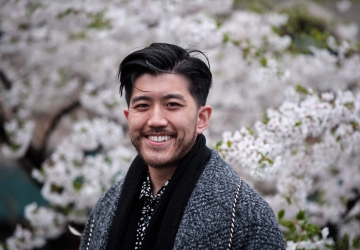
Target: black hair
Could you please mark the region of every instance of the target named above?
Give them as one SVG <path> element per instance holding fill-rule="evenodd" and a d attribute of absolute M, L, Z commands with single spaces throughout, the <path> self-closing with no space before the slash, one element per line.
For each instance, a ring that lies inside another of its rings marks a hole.
<path fill-rule="evenodd" d="M 189 93 L 192 95 L 198 107 L 204 106 L 212 83 L 212 75 L 210 71 L 210 66 L 208 58 L 205 53 L 199 50 L 191 49 L 184 49 L 176 45 L 161 43 L 152 43 L 149 47 L 133 52 L 125 57 L 119 66 L 118 77 L 120 81 L 120 94 L 121 96 L 125 87 L 125 99 L 129 107 L 130 100 L 136 79 L 146 73 L 153 75 L 159 75 L 165 73 L 177 74 L 183 76 L 188 82 Z M 201 54 L 206 58 L 209 66 L 208 66 L 200 59 L 192 55 Z"/>

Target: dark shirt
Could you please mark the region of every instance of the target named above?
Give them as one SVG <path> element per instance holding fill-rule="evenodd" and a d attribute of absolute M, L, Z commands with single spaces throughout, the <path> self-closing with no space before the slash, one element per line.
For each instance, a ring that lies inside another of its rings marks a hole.
<path fill-rule="evenodd" d="M 146 229 L 148 227 L 150 219 L 153 214 L 155 208 L 165 190 L 165 189 L 168 184 L 170 180 L 167 181 L 160 189 L 155 196 L 155 197 L 152 195 L 150 178 L 148 172 L 147 177 L 147 179 L 143 182 L 140 194 L 139 199 L 144 201 L 144 205 L 143 206 L 140 220 L 138 223 L 136 235 L 135 249 L 140 249 L 141 247 L 142 241 L 143 241 Z"/>

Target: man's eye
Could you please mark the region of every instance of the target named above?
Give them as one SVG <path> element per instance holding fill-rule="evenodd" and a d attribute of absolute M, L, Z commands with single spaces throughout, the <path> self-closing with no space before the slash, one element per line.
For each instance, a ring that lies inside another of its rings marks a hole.
<path fill-rule="evenodd" d="M 181 106 L 177 103 L 173 102 L 169 103 L 168 102 L 167 106 L 172 107 Z"/>
<path fill-rule="evenodd" d="M 145 108 L 149 106 L 146 104 L 139 104 L 134 107 L 136 108 Z"/>

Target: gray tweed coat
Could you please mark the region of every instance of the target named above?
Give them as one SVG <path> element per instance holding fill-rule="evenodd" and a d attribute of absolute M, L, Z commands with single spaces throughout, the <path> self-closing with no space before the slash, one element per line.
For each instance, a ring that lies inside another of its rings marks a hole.
<path fill-rule="evenodd" d="M 232 220 L 232 209 L 235 197 L 236 191 L 240 182 L 238 174 L 220 157 L 216 151 L 213 151 L 209 162 L 194 189 L 191 195 L 179 226 L 174 245 L 174 249 L 227 249 L 229 243 Z M 234 232 L 232 240 L 232 249 L 285 249 L 284 239 L 274 214 L 269 205 L 246 183 L 242 181 L 237 202 L 235 206 L 235 215 Z M 112 186 L 101 198 L 92 210 L 84 230 L 80 248 L 81 250 L 92 249 L 106 249 L 110 229 L 115 213 L 117 202 L 121 192 L 123 181 L 121 180 Z"/>

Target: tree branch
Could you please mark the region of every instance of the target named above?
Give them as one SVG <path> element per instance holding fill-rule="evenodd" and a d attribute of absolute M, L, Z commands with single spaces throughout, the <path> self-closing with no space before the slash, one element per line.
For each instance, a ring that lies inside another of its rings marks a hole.
<path fill-rule="evenodd" d="M 55 115 L 53 117 L 51 121 L 49 126 L 47 126 L 46 131 L 43 133 L 45 134 L 40 144 L 40 148 L 37 148 L 31 143 L 26 153 L 23 158 L 27 161 L 31 162 L 32 163 L 30 164 L 39 169 L 46 158 L 46 150 L 50 136 L 55 129 L 59 122 L 64 116 L 73 111 L 77 108 L 81 106 L 79 100 L 77 100 L 66 106 L 62 109 Z"/>
<path fill-rule="evenodd" d="M 9 89 L 10 91 L 12 84 L 4 72 L 4 71 L 0 69 L 0 79 L 3 84 L 8 91 Z"/>

